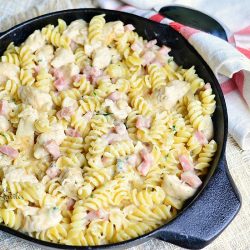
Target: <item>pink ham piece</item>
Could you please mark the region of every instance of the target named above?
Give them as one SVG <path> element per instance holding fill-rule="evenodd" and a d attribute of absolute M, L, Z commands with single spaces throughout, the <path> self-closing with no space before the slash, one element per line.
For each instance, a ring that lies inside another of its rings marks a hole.
<path fill-rule="evenodd" d="M 142 163 L 138 166 L 137 170 L 141 173 L 142 176 L 146 176 L 149 171 L 149 170 L 153 163 L 153 158 L 151 154 L 145 149 L 142 149 L 140 152 L 141 157 L 142 159 Z"/>
<path fill-rule="evenodd" d="M 167 54 L 172 50 L 166 46 L 162 46 L 159 50 L 158 52 L 162 55 L 165 56 L 169 55 Z"/>
<path fill-rule="evenodd" d="M 102 162 L 103 164 L 107 164 L 110 160 L 110 158 L 106 157 L 102 157 Z"/>
<path fill-rule="evenodd" d="M 147 51 L 143 54 L 142 59 L 142 65 L 144 66 L 148 65 L 152 63 L 156 56 L 154 52 L 150 51 Z"/>
<path fill-rule="evenodd" d="M 115 132 L 120 135 L 128 135 L 126 127 L 123 123 L 121 123 L 115 126 Z"/>
<path fill-rule="evenodd" d="M 75 110 L 73 106 L 68 106 L 70 107 L 64 107 L 59 111 L 56 113 L 56 115 L 58 118 L 58 119 L 62 120 L 60 119 L 64 119 L 68 121 L 69 121 L 74 112 L 74 110 Z"/>
<path fill-rule="evenodd" d="M 124 30 L 127 31 L 131 31 L 135 30 L 135 28 L 132 24 L 128 24 L 124 26 Z"/>
<path fill-rule="evenodd" d="M 54 85 L 57 90 L 60 91 L 67 89 L 69 86 L 69 85 L 62 76 L 61 78 L 59 78 L 54 81 Z"/>
<path fill-rule="evenodd" d="M 71 198 L 70 197 L 66 203 L 67 210 L 68 210 L 72 211 L 74 208 L 74 206 L 76 202 L 74 199 Z"/>
<path fill-rule="evenodd" d="M 70 46 L 71 50 L 74 51 L 76 50 L 78 46 L 77 43 L 76 43 L 72 40 L 71 39 Z"/>
<path fill-rule="evenodd" d="M 150 128 L 151 124 L 151 119 L 147 118 L 143 116 L 138 116 L 136 123 L 136 128 L 141 129 L 146 128 Z"/>
<path fill-rule="evenodd" d="M 90 221 L 97 219 L 99 219 L 108 220 L 109 216 L 109 213 L 106 211 L 102 209 L 98 209 L 100 210 L 92 211 L 91 211 L 87 214 L 86 219 Z"/>
<path fill-rule="evenodd" d="M 183 181 L 189 185 L 194 188 L 198 188 L 202 183 L 201 179 L 192 171 L 187 171 L 181 174 L 181 180 Z"/>
<path fill-rule="evenodd" d="M 107 140 L 107 143 L 110 144 L 124 140 L 129 139 L 129 138 L 126 127 L 123 123 L 116 125 L 114 129 L 114 131 L 117 133 L 111 133 L 107 134 L 102 137 L 105 140 Z"/>
<path fill-rule="evenodd" d="M 54 178 L 59 176 L 61 172 L 61 170 L 57 167 L 53 165 L 46 170 L 46 175 L 48 175 L 50 179 L 54 179 Z"/>
<path fill-rule="evenodd" d="M 76 130 L 72 128 L 68 128 L 65 132 L 65 133 L 67 136 L 76 137 L 81 137 L 81 134 Z"/>
<path fill-rule="evenodd" d="M 121 93 L 117 91 L 112 92 L 107 98 L 108 99 L 109 99 L 115 102 L 119 100 L 120 98 L 121 100 Z"/>
<path fill-rule="evenodd" d="M 6 145 L 2 145 L 1 147 L 0 145 L 0 152 L 10 157 L 11 158 L 16 159 L 18 156 L 18 151 L 15 149 L 11 147 Z"/>
<path fill-rule="evenodd" d="M 54 159 L 58 159 L 61 156 L 60 149 L 57 143 L 55 142 L 57 141 L 51 140 L 50 140 L 44 144 L 44 148 L 52 155 Z"/>
<path fill-rule="evenodd" d="M 211 84 L 210 83 L 206 83 L 204 86 L 205 89 L 208 90 L 206 89 L 211 89 Z"/>
<path fill-rule="evenodd" d="M 8 111 L 8 102 L 5 100 L 0 100 L 0 115 L 7 115 Z"/>
<path fill-rule="evenodd" d="M 86 66 L 83 71 L 83 73 L 86 77 L 88 81 L 89 80 L 93 85 L 95 85 L 100 77 L 103 76 L 103 71 L 95 67 L 87 66 Z"/>
<path fill-rule="evenodd" d="M 56 69 L 51 69 L 50 71 L 52 75 L 56 78 L 62 78 L 63 76 L 63 74 L 60 70 Z"/>
<path fill-rule="evenodd" d="M 140 41 L 136 41 L 131 45 L 131 49 L 136 52 L 139 52 L 143 50 L 143 45 Z"/>
<path fill-rule="evenodd" d="M 157 40 L 155 39 L 153 40 L 152 40 L 148 42 L 147 42 L 145 47 L 147 48 L 151 48 L 155 45 L 157 44 Z"/>
<path fill-rule="evenodd" d="M 184 171 L 186 171 L 193 170 L 194 168 L 194 167 L 190 160 L 189 160 L 187 155 L 180 155 L 179 158 L 180 163 Z"/>
<path fill-rule="evenodd" d="M 204 145 L 208 143 L 208 141 L 206 137 L 203 132 L 199 131 L 196 131 L 195 134 L 195 136 L 198 141 L 201 145 Z"/>
<path fill-rule="evenodd" d="M 89 111 L 83 116 L 86 121 L 90 121 L 92 118 L 94 114 L 93 112 Z"/>
<path fill-rule="evenodd" d="M 84 75 L 82 74 L 78 74 L 74 76 L 73 79 L 74 82 L 79 82 L 82 78 Z"/>

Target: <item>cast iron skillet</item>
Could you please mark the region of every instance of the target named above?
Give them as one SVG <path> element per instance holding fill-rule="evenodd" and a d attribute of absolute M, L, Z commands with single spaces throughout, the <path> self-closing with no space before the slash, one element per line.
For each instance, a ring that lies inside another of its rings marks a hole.
<path fill-rule="evenodd" d="M 136 27 L 136 31 L 145 38 L 149 40 L 156 39 L 160 45 L 166 45 L 172 48 L 171 54 L 177 63 L 184 66 L 186 68 L 195 65 L 198 73 L 206 82 L 210 82 L 216 97 L 217 104 L 213 119 L 215 130 L 215 139 L 218 144 L 218 149 L 211 166 L 210 171 L 204 181 L 203 185 L 194 197 L 190 201 L 186 203 L 185 207 L 178 216 L 169 223 L 149 233 L 136 238 L 121 243 L 92 247 L 67 246 L 43 241 L 32 238 L 22 233 L 9 228 L 0 224 L 0 230 L 4 231 L 21 238 L 48 248 L 67 249 L 123 249 L 134 246 L 147 241 L 151 238 L 157 238 L 187 248 L 197 249 L 206 246 L 220 234 L 232 220 L 236 215 L 240 208 L 241 202 L 240 196 L 229 174 L 224 155 L 228 129 L 227 111 L 224 98 L 218 82 L 209 67 L 189 43 L 178 33 L 170 27 L 134 15 L 116 11 L 97 9 L 76 9 L 74 10 L 68 10 L 52 13 L 39 17 L 33 19 L 16 26 L 0 35 L 0 56 L 4 51 L 9 43 L 13 41 L 18 44 L 24 41 L 34 30 L 39 29 L 48 24 L 57 24 L 57 19 L 62 18 L 68 23 L 77 19 L 81 18 L 89 22 L 94 15 L 105 13 L 107 21 L 121 20 L 126 24 L 131 23 Z"/>

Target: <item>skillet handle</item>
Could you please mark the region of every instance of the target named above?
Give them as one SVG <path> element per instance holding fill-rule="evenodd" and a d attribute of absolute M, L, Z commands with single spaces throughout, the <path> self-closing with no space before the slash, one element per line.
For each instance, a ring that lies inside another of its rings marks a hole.
<path fill-rule="evenodd" d="M 161 230 L 157 233 L 156 238 L 178 245 L 185 248 L 194 249 L 199 249 L 204 247 L 212 241 L 224 230 L 237 214 L 241 206 L 241 198 L 229 173 L 225 157 L 220 163 L 218 167 L 204 191 L 200 195 L 198 199 L 186 210 L 174 220 L 168 224 Z"/>

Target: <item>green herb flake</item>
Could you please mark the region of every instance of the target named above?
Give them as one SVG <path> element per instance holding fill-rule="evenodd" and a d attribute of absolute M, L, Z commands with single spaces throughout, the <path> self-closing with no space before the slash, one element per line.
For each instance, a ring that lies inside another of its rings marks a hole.
<path fill-rule="evenodd" d="M 172 127 L 172 130 L 176 132 L 176 126 L 174 124 Z"/>
<path fill-rule="evenodd" d="M 97 95 L 95 91 L 93 92 L 94 96 L 98 96 Z"/>
<path fill-rule="evenodd" d="M 173 59 L 171 56 L 168 60 L 168 63 L 170 63 L 174 60 Z"/>

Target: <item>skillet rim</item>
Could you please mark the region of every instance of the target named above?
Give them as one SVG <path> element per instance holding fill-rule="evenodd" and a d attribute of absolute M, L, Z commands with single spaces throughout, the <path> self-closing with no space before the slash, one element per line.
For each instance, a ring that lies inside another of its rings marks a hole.
<path fill-rule="evenodd" d="M 213 81 L 212 85 L 216 90 L 218 98 L 220 100 L 223 117 L 222 118 L 224 122 L 224 130 L 223 140 L 220 153 L 218 157 L 218 162 L 214 168 L 210 170 L 205 179 L 201 187 L 184 207 L 184 208 L 179 211 L 177 216 L 170 221 L 157 228 L 150 232 L 134 238 L 121 242 L 103 245 L 91 246 L 74 246 L 56 243 L 49 242 L 34 238 L 17 230 L 8 227 L 3 224 L 0 224 L 0 230 L 33 243 L 57 249 L 99 249 L 116 248 L 124 246 L 133 242 L 137 243 L 140 239 L 144 239 L 144 242 L 150 240 L 150 236 L 151 237 L 155 238 L 156 235 L 164 229 L 165 226 L 174 223 L 175 218 L 179 217 L 183 213 L 191 206 L 205 189 L 214 173 L 222 161 L 225 154 L 225 151 L 228 133 L 228 117 L 225 99 L 218 81 L 208 64 L 204 60 L 201 56 L 195 49 L 192 45 L 187 42 L 187 49 L 191 51 L 198 56 L 198 59 L 205 68 Z M 39 20 L 44 19 L 58 15 L 67 13 L 84 12 L 81 14 L 90 13 L 95 15 L 100 14 L 109 14 L 116 13 L 121 15 L 130 17 L 139 21 L 147 23 L 151 23 L 153 25 L 164 27 L 168 26 L 171 30 L 179 34 L 179 33 L 170 26 L 166 24 L 158 23 L 152 20 L 133 14 L 125 12 L 114 10 L 105 9 L 97 8 L 78 8 L 74 9 L 69 9 L 52 12 L 39 16 L 33 18 L 16 25 L 10 28 L 3 32 L 0 32 L 0 42 L 6 36 L 11 33 L 13 33 L 17 30 L 33 23 Z M 16 31 L 20 33 L 22 31 Z M 230 184 L 232 185 L 232 181 Z"/>

